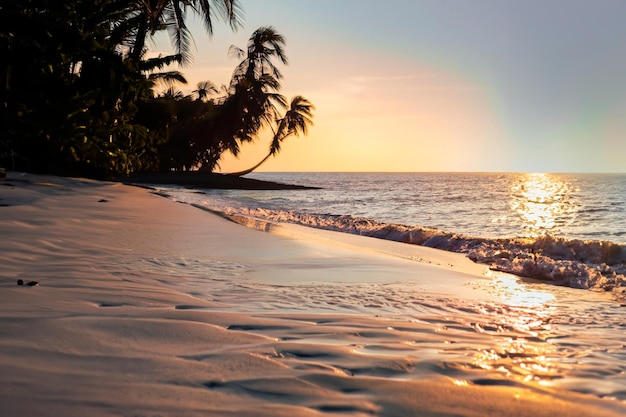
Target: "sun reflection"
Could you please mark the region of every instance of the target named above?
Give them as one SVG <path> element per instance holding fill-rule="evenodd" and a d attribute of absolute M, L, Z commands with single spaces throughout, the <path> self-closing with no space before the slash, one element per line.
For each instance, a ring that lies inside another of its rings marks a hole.
<path fill-rule="evenodd" d="M 525 338 L 505 338 L 494 348 L 478 352 L 474 358 L 474 365 L 482 369 L 496 373 L 506 378 L 525 383 L 535 383 L 545 386 L 552 385 L 552 381 L 563 377 L 567 370 L 567 365 L 556 359 L 557 354 L 555 346 L 549 343 L 532 341 Z"/>
<path fill-rule="evenodd" d="M 510 306 L 519 307 L 533 308 L 537 309 L 536 314 L 546 314 L 549 309 L 549 303 L 554 299 L 554 295 L 538 288 L 527 285 L 518 277 L 513 275 L 489 270 L 486 275 L 491 278 L 490 285 L 493 285 L 492 290 L 495 296 L 502 302 Z"/>
<path fill-rule="evenodd" d="M 541 173 L 531 173 L 524 176 L 521 181 L 511 186 L 511 196 L 510 207 L 521 218 L 522 226 L 531 237 L 535 237 L 559 231 L 558 228 L 563 219 L 571 215 L 571 205 L 569 201 L 572 192 L 571 185 L 555 176 Z"/>
<path fill-rule="evenodd" d="M 475 331 L 485 331 L 489 329 L 494 342 L 491 348 L 478 351 L 473 358 L 473 365 L 508 379 L 516 380 L 522 383 L 535 383 L 545 386 L 551 385 L 553 380 L 564 376 L 569 368 L 560 360 L 556 346 L 548 341 L 553 334 L 550 318 L 556 313 L 553 305 L 554 295 L 524 283 L 519 277 L 491 271 L 491 275 L 494 295 L 498 303 L 482 312 L 489 318 L 486 323 L 473 325 Z"/>

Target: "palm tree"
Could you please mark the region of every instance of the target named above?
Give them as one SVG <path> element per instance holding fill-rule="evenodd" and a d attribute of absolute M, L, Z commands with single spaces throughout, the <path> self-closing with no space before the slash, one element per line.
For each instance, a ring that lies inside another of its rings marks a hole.
<path fill-rule="evenodd" d="M 277 92 L 281 89 L 280 81 L 281 75 L 273 61 L 278 60 L 286 65 L 288 61 L 284 51 L 285 38 L 271 26 L 258 28 L 250 37 L 246 50 L 231 46 L 229 53 L 243 59 L 234 70 L 229 89 L 229 94 L 222 103 L 222 115 L 226 134 L 223 139 L 226 148 L 234 155 L 238 155 L 240 143 L 252 141 L 258 132 L 265 126 L 271 125 L 280 116 L 276 106 L 286 107 L 287 103 L 286 98 Z"/>
<path fill-rule="evenodd" d="M 290 108 L 285 114 L 283 118 L 277 120 L 278 126 L 272 140 L 268 154 L 257 164 L 246 170 L 229 174 L 235 176 L 243 176 L 255 170 L 271 157 L 279 153 L 281 149 L 281 143 L 288 137 L 292 135 L 298 136 L 301 134 L 307 135 L 309 126 L 313 124 L 312 119 L 313 115 L 312 111 L 316 108 L 305 98 L 298 95 L 293 98 L 290 104 Z"/>
<path fill-rule="evenodd" d="M 148 36 L 152 36 L 158 31 L 166 29 L 170 36 L 177 55 L 180 59 L 180 64 L 189 64 L 192 57 L 190 51 L 192 41 L 190 32 L 185 22 L 186 16 L 189 9 L 195 14 L 202 18 L 207 32 L 211 37 L 213 33 L 213 19 L 216 15 L 228 22 L 234 31 L 241 25 L 240 8 L 238 0 L 135 0 L 136 12 L 128 20 L 134 27 L 134 38 L 129 55 L 133 62 L 139 62 L 144 54 L 145 43 Z"/>
<path fill-rule="evenodd" d="M 233 155 L 238 156 L 241 143 L 252 141 L 263 127 L 271 125 L 280 116 L 276 106 L 286 107 L 287 103 L 286 98 L 277 92 L 281 89 L 280 81 L 281 75 L 273 61 L 276 59 L 286 64 L 287 60 L 284 50 L 285 38 L 272 27 L 261 27 L 254 32 L 249 39 L 246 51 L 231 45 L 229 53 L 243 59 L 236 68 L 233 73 L 227 96 L 219 101 L 219 113 L 218 122 L 212 127 L 218 136 L 222 151 L 229 150 Z M 212 170 L 216 164 L 214 156 L 208 159 L 204 159 L 200 165 L 202 170 Z"/>
<path fill-rule="evenodd" d="M 231 84 L 232 87 L 243 79 L 252 80 L 258 79 L 265 75 L 269 75 L 278 80 L 282 79 L 282 74 L 271 60 L 276 59 L 285 65 L 289 62 L 284 51 L 285 39 L 282 35 L 278 33 L 274 27 L 270 26 L 265 26 L 256 30 L 249 39 L 246 51 L 232 45 L 229 50 L 230 54 L 239 58 L 244 58 L 234 71 Z"/>
<path fill-rule="evenodd" d="M 209 95 L 212 93 L 218 93 L 217 87 L 210 81 L 202 81 L 197 84 L 197 89 L 192 92 L 198 95 L 197 96 L 198 100 L 203 101 L 207 100 Z"/>

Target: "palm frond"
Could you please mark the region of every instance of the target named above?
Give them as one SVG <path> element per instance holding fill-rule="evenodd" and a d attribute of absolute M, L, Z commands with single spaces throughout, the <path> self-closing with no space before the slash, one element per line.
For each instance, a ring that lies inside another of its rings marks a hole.
<path fill-rule="evenodd" d="M 144 60 L 140 62 L 139 67 L 142 71 L 147 71 L 160 70 L 174 63 L 180 63 L 183 57 L 179 54 L 175 54 L 173 55 L 169 55 L 164 57 L 160 56 L 155 58 L 151 58 Z"/>
<path fill-rule="evenodd" d="M 166 91 L 161 94 L 160 97 L 177 100 L 183 98 L 183 93 L 179 90 L 178 90 L 173 87 L 169 87 Z"/>
<path fill-rule="evenodd" d="M 198 99 L 204 101 L 208 97 L 210 93 L 218 93 L 218 89 L 213 82 L 206 80 L 208 81 L 202 81 L 197 84 L 197 89 L 192 92 L 198 95 Z"/>
<path fill-rule="evenodd" d="M 242 49 L 232 44 L 229 48 L 228 52 L 228 56 L 233 57 L 240 59 L 244 57 L 246 52 Z"/>
<path fill-rule="evenodd" d="M 231 28 L 236 31 L 240 28 L 244 26 L 245 15 L 242 7 L 240 4 L 239 0 L 224 0 L 227 6 L 226 9 L 228 17 L 228 21 Z"/>
<path fill-rule="evenodd" d="M 186 13 L 186 9 L 180 5 L 179 1 L 173 1 L 165 8 L 164 15 L 164 22 L 168 32 L 172 41 L 172 45 L 177 53 L 181 55 L 182 58 L 180 62 L 181 66 L 188 66 L 193 60 L 193 56 L 191 52 L 191 46 L 193 42 L 190 32 L 185 23 Z"/>
<path fill-rule="evenodd" d="M 178 71 L 171 71 L 167 72 L 162 72 L 150 74 L 148 77 L 149 80 L 162 82 L 168 85 L 173 85 L 171 84 L 177 83 L 186 84 L 187 82 L 183 74 Z"/>

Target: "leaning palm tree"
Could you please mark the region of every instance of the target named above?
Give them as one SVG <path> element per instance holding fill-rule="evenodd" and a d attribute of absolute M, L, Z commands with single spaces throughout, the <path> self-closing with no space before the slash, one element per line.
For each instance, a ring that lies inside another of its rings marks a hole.
<path fill-rule="evenodd" d="M 281 117 L 277 107 L 285 108 L 287 104 L 286 98 L 277 92 L 281 89 L 280 81 L 281 75 L 273 61 L 278 60 L 286 65 L 287 59 L 284 50 L 285 38 L 272 27 L 261 27 L 254 32 L 248 42 L 246 51 L 231 45 L 229 53 L 243 59 L 234 70 L 228 91 L 228 95 L 222 102 L 223 117 L 221 118 L 225 134 L 223 140 L 226 148 L 236 157 L 239 152 L 240 144 L 252 141 L 263 127 L 271 126 Z"/>
<path fill-rule="evenodd" d="M 243 80 L 234 87 L 234 91 L 216 102 L 216 116 L 211 120 L 210 125 L 205 128 L 207 143 L 197 142 L 198 160 L 196 164 L 203 171 L 213 171 L 223 151 L 228 151 L 235 156 L 239 154 L 241 144 L 253 141 L 256 137 L 258 132 L 265 127 L 271 127 L 280 116 L 279 108 L 287 108 L 287 102 L 283 95 L 276 92 L 277 81 L 272 77 L 268 75 L 252 82 Z M 219 152 L 212 150 L 217 142 L 218 144 Z M 207 153 L 203 150 L 211 148 L 210 152 Z"/>
<path fill-rule="evenodd" d="M 257 164 L 246 170 L 228 174 L 235 176 L 243 176 L 255 170 L 270 158 L 280 152 L 282 142 L 288 137 L 292 135 L 298 136 L 301 134 L 307 135 L 309 126 L 313 124 L 312 118 L 315 107 L 305 98 L 298 95 L 293 98 L 290 104 L 290 108 L 285 114 L 283 118 L 276 120 L 278 126 L 273 137 L 268 154 Z"/>

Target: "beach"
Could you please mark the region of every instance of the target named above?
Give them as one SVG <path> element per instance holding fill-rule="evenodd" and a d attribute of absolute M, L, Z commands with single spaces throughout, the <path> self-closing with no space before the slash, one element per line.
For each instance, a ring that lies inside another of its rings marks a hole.
<path fill-rule="evenodd" d="M 561 368 L 551 363 L 535 380 L 522 373 L 499 377 L 496 369 L 482 367 L 477 357 L 496 348 L 489 345 L 495 338 L 476 330 L 476 324 L 441 307 L 441 300 L 460 300 L 468 305 L 493 305 L 499 294 L 486 268 L 459 254 L 375 239 L 265 221 L 226 217 L 156 195 L 148 189 L 110 182 L 42 176 L 10 172 L 0 183 L 0 235 L 3 243 L 0 258 L 0 415 L 15 416 L 442 416 L 617 416 L 626 414 L 625 401 L 582 392 L 551 381 L 550 372 L 562 379 Z M 500 332 L 501 338 L 539 348 L 542 336 L 513 326 Z M 417 307 L 411 316 L 396 314 L 413 301 Z M 520 317 L 518 305 L 497 314 Z M 544 352 L 537 352 L 529 362 L 539 365 Z M 589 299 L 608 300 L 603 294 L 590 293 Z M 534 323 L 542 313 L 526 311 Z M 442 352 L 455 359 L 444 362 Z"/>

